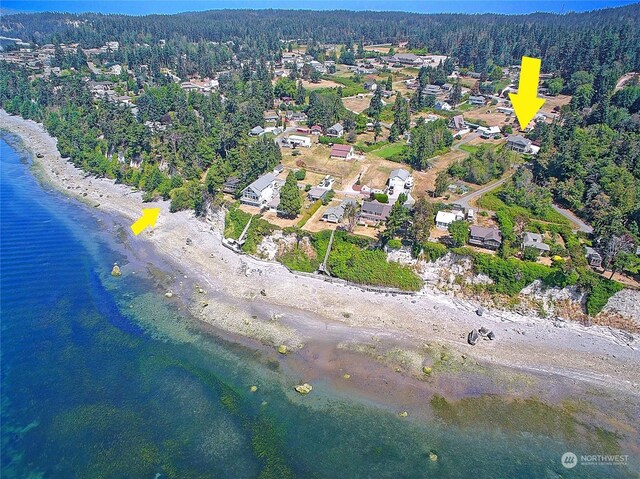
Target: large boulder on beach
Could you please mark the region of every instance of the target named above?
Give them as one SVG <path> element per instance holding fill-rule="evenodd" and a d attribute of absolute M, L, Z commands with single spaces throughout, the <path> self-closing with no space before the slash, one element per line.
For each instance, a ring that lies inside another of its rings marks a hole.
<path fill-rule="evenodd" d="M 313 389 L 311 385 L 307 383 L 303 383 L 305 384 L 295 386 L 295 388 L 294 388 L 298 393 L 302 395 L 306 395 L 310 393 Z"/>

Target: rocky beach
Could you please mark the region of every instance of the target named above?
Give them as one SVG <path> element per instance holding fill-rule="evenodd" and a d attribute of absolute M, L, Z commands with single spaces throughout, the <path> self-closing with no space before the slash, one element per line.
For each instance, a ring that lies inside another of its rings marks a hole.
<path fill-rule="evenodd" d="M 211 332 L 264 350 L 278 357 L 277 348 L 284 345 L 291 361 L 289 367 L 317 389 L 314 381 L 328 381 L 355 394 L 371 393 L 415 415 L 425 395 L 439 393 L 453 399 L 483 393 L 543 398 L 554 402 L 582 391 L 594 392 L 589 398 L 604 408 L 617 408 L 637 417 L 640 382 L 638 336 L 603 326 L 586 327 L 576 322 L 554 320 L 496 309 L 486 310 L 481 317 L 476 312 L 478 304 L 426 286 L 415 296 L 366 291 L 359 287 L 291 273 L 280 264 L 237 254 L 222 244 L 224 213 L 210 214 L 206 221 L 194 217 L 192 212 L 169 213 L 169 202 L 160 201 L 152 204 L 162 209 L 156 226 L 135 237 L 129 227 L 149 204 L 142 202 L 142 194 L 111 180 L 91 177 L 59 156 L 55 141 L 40 124 L 0 112 L 0 128 L 20 137 L 25 147 L 32 152 L 35 174 L 41 181 L 73 197 L 111 219 L 105 227 L 124 244 L 136 261 L 150 270 L 168 302 L 180 302 Z M 484 327 L 494 332 L 496 340 L 480 340 L 475 347 L 466 343 L 469 330 Z M 633 316 L 633 299 L 618 300 Z M 133 274 L 128 264 L 118 265 L 123 277 Z"/>

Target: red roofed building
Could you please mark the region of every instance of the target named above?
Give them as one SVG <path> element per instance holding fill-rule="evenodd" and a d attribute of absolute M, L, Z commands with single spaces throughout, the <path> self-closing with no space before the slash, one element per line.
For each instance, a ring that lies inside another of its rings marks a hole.
<path fill-rule="evenodd" d="M 334 144 L 331 150 L 330 158 L 336 158 L 348 160 L 354 158 L 355 154 L 354 148 L 350 145 Z"/>

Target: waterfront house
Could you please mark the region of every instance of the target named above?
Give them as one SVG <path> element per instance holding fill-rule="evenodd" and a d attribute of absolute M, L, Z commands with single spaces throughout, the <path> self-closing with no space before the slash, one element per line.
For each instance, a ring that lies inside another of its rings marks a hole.
<path fill-rule="evenodd" d="M 355 200 L 351 199 L 344 199 L 339 205 L 332 207 L 328 208 L 322 216 L 322 220 L 331 223 L 338 223 L 342 222 L 347 206 L 351 205 L 355 206 L 357 204 Z"/>
<path fill-rule="evenodd" d="M 267 207 L 269 202 L 272 200 L 276 186 L 276 175 L 273 173 L 267 173 L 253 182 L 242 191 L 242 194 L 240 199 L 241 203 L 262 208 Z"/>
<path fill-rule="evenodd" d="M 386 221 L 391 211 L 391 205 L 381 203 L 376 200 L 371 201 L 365 201 L 362 206 L 359 217 L 361 220 L 375 224 L 377 224 L 382 221 Z"/>
<path fill-rule="evenodd" d="M 502 237 L 498 228 L 492 227 L 488 228 L 479 226 L 471 226 L 470 231 L 469 244 L 493 250 L 498 249 L 502 243 Z M 472 210 L 468 211 L 472 214 Z"/>

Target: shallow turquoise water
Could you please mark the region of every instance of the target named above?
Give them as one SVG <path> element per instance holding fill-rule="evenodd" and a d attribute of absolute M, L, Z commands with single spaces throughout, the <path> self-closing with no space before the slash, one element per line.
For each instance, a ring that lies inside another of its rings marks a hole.
<path fill-rule="evenodd" d="M 599 466 L 566 470 L 559 463 L 560 454 L 568 450 L 590 452 L 601 434 L 537 404 L 502 409 L 501 427 L 470 425 L 463 407 L 438 402 L 433 421 L 398 418 L 395 414 L 334 392 L 320 384 L 304 399 L 291 390 L 292 381 L 273 359 L 201 333 L 181 311 L 169 305 L 142 274 L 112 278 L 109 274 L 112 262 L 126 263 L 127 257 L 100 227 L 92 212 L 40 186 L 15 150 L 2 141 L 0 145 L 1 169 L 1 241 L 2 477 L 93 478 L 270 478 L 443 478 L 624 477 L 634 477 L 627 468 Z M 521 426 L 521 414 L 536 416 L 542 425 Z M 438 453 L 438 462 L 430 462 L 428 452 Z M 500 403 L 500 399 L 489 398 L 488 408 Z M 248 391 L 253 384 L 260 388 L 255 394 Z"/>

